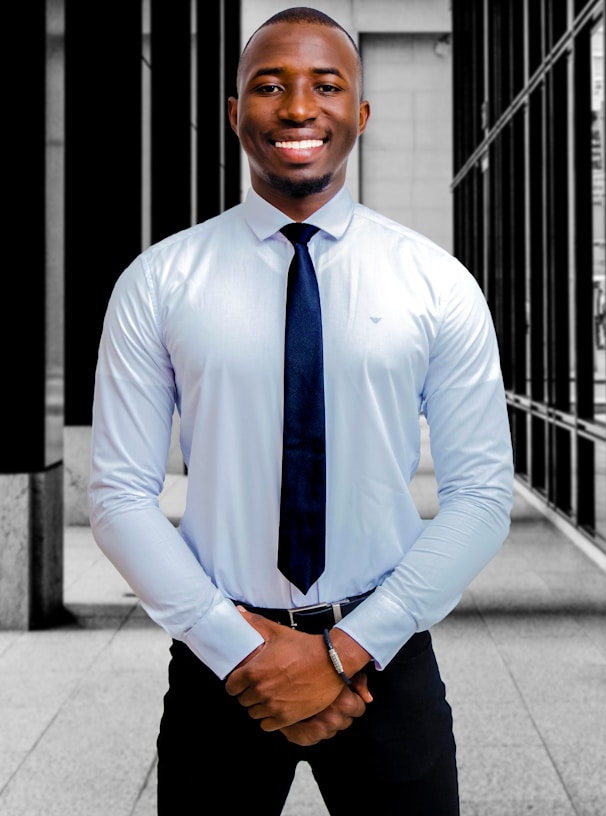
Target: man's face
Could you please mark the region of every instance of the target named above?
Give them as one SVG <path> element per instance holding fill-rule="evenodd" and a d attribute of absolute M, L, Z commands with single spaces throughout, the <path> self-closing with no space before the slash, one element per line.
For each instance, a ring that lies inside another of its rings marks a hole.
<path fill-rule="evenodd" d="M 312 212 L 330 199 L 344 185 L 347 160 L 359 134 L 364 130 L 369 114 L 369 103 L 360 101 L 360 70 L 356 53 L 347 36 L 337 28 L 307 23 L 278 23 L 258 30 L 243 56 L 239 75 L 238 98 L 229 99 L 229 119 L 248 157 L 253 189 L 275 206 L 285 211 L 296 201 L 313 203 Z"/>

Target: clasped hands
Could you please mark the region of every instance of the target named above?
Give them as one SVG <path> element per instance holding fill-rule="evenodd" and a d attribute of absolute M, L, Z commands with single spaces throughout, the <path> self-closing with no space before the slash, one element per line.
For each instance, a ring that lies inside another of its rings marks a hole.
<path fill-rule="evenodd" d="M 266 731 L 280 730 L 289 741 L 307 747 L 330 737 L 350 726 L 354 719 L 361 716 L 372 699 L 364 671 L 359 671 L 352 676 L 353 690 L 343 683 L 332 665 L 322 636 L 301 633 L 239 607 L 240 614 L 261 634 L 265 641 L 230 673 L 225 685 L 227 693 L 236 697 L 252 718 L 258 720 L 261 728 Z M 363 663 L 371 657 L 364 654 Z"/>

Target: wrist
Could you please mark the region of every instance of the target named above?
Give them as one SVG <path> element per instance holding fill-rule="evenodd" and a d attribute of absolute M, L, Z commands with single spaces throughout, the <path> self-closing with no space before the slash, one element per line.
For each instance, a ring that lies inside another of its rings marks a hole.
<path fill-rule="evenodd" d="M 233 670 L 241 668 L 257 656 L 264 648 L 266 644 L 265 641 L 258 646 L 236 665 Z"/>
<path fill-rule="evenodd" d="M 330 630 L 330 637 L 333 647 L 339 658 L 345 674 L 348 678 L 352 677 L 368 663 L 372 660 L 372 656 L 349 635 L 341 629 L 335 627 Z"/>

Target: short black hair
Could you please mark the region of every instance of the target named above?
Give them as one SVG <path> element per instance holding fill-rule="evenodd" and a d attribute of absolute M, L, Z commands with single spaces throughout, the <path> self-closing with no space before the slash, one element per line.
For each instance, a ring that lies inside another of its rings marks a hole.
<path fill-rule="evenodd" d="M 289 23 L 309 23 L 316 24 L 338 29 L 346 35 L 353 47 L 357 58 L 360 83 L 360 87 L 362 87 L 362 64 L 361 55 L 357 44 L 353 38 L 345 28 L 328 15 L 321 11 L 310 7 L 292 7 L 287 9 L 280 11 L 273 15 L 258 27 L 249 38 L 242 51 L 238 65 L 238 77 L 239 75 L 243 57 L 249 45 L 256 34 L 264 28 L 273 25 L 284 22 Z"/>

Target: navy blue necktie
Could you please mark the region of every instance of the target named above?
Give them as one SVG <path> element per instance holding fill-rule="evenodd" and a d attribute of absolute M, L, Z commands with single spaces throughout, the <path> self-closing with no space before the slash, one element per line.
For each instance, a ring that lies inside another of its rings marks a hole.
<path fill-rule="evenodd" d="M 295 252 L 288 273 L 285 340 L 283 453 L 278 568 L 304 595 L 325 569 L 325 511 L 326 489 L 324 387 L 321 309 L 316 275 L 306 244 L 319 228 L 303 223 L 290 223 L 280 230 L 294 246 Z"/>

